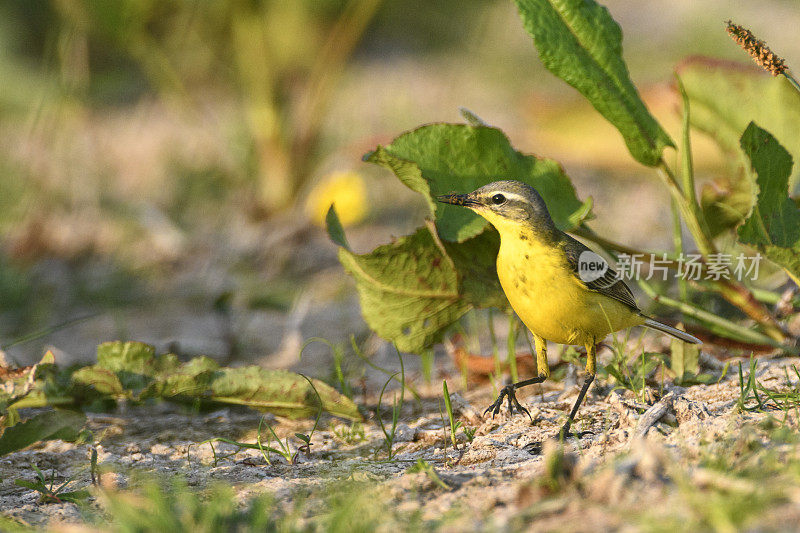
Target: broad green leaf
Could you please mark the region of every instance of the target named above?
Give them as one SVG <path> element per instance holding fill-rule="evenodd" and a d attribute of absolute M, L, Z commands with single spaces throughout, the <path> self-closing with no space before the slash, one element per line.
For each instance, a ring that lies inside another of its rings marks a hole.
<path fill-rule="evenodd" d="M 500 236 L 494 228 L 489 227 L 483 233 L 464 242 L 460 243 L 443 242 L 444 249 L 453 262 L 460 279 L 459 292 L 462 298 L 473 307 L 480 308 L 494 307 L 500 309 L 505 309 L 509 305 L 498 279 L 496 268 L 496 259 L 500 245 Z"/>
<path fill-rule="evenodd" d="M 435 201 L 435 196 L 454 192 L 465 193 L 496 180 L 513 179 L 528 183 L 542 195 L 557 226 L 566 231 L 573 229 L 589 216 L 591 204 L 580 202 L 570 181 L 559 164 L 554 161 L 520 153 L 515 150 L 503 132 L 493 127 L 450 124 L 434 124 L 424 126 L 403 134 L 387 145 L 365 155 L 364 160 L 390 168 L 406 186 L 423 195 L 435 219 L 439 235 L 445 241 L 461 242 L 480 234 L 489 223 L 469 210 Z"/>
<path fill-rule="evenodd" d="M 757 175 L 756 182 L 758 189 L 757 202 L 748 218 L 738 230 L 739 242 L 755 247 L 772 261 L 780 265 L 786 270 L 796 283 L 800 284 L 800 210 L 788 196 L 788 181 L 793 165 L 792 157 L 771 134 L 751 122 L 741 137 L 741 147 L 751 162 L 752 168 Z"/>
<path fill-rule="evenodd" d="M 132 391 L 137 394 L 152 382 L 151 377 L 156 370 L 155 365 L 155 347 L 139 342 L 127 342 L 115 341 L 104 343 L 98 346 L 97 353 L 98 360 L 97 367 L 111 371 L 116 374 L 124 388 Z"/>
<path fill-rule="evenodd" d="M 362 418 L 353 402 L 328 385 L 318 380 L 312 380 L 314 389 L 306 379 L 298 374 L 280 370 L 269 370 L 256 366 L 248 366 L 237 368 L 225 368 L 218 371 L 212 380 L 209 400 L 242 405 L 284 416 L 295 417 L 316 415 L 319 409 L 319 401 L 321 397 L 323 409 L 333 415 L 358 421 Z"/>
<path fill-rule="evenodd" d="M 112 371 L 118 371 L 123 370 L 129 372 L 139 373 L 145 375 L 149 375 L 154 371 L 155 351 L 154 346 L 139 342 L 130 342 L 114 341 L 100 344 L 97 349 L 98 365 Z"/>
<path fill-rule="evenodd" d="M 800 95 L 783 76 L 773 77 L 760 70 L 737 63 L 724 62 L 707 58 L 697 58 L 683 64 L 677 71 L 689 97 L 692 113 L 691 120 L 692 126 L 712 136 L 734 166 L 738 168 L 743 160 L 740 142 L 741 135 L 750 122 L 754 122 L 773 134 L 797 161 L 800 156 Z M 749 189 L 749 183 L 740 183 L 740 178 L 748 178 L 739 171 L 729 183 L 721 186 L 724 191 L 729 188 L 734 196 L 729 203 L 737 212 L 744 213 L 736 222 L 746 217 L 755 201 L 755 192 Z M 794 194 L 800 193 L 800 165 L 790 174 L 788 190 Z"/>
<path fill-rule="evenodd" d="M 86 417 L 83 414 L 71 411 L 56 410 L 38 414 L 27 420 L 5 430 L 0 438 L 0 456 L 22 449 L 35 443 L 45 440 L 60 439 L 70 441 L 77 440 L 86 421 Z"/>
<path fill-rule="evenodd" d="M 591 0 L 515 0 L 526 30 L 531 34 L 544 66 L 554 74 L 578 90 L 621 133 L 632 156 L 641 163 L 650 166 L 658 165 L 665 147 L 674 145 L 670 138 L 648 111 L 631 80 L 622 55 L 622 32 L 606 8 Z"/>
<path fill-rule="evenodd" d="M 400 239 L 394 243 L 378 247 L 369 254 L 359 255 L 340 247 L 339 258 L 345 269 L 355 280 L 365 321 L 380 336 L 395 343 L 401 351 L 418 352 L 440 340 L 444 329 L 457 320 L 471 308 L 471 304 L 461 297 L 459 290 L 459 276 L 451 258 L 447 254 L 430 227 L 423 227 L 411 235 Z"/>

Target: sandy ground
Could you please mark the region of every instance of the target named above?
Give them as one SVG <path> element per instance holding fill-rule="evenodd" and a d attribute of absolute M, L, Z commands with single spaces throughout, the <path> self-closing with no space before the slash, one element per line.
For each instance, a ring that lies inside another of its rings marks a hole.
<path fill-rule="evenodd" d="M 668 504 L 681 494 L 674 470 L 676 465 L 688 479 L 711 475 L 699 465 L 703 447 L 731 437 L 769 417 L 782 418 L 783 414 L 741 412 L 738 408 L 739 389 L 738 372 L 731 372 L 716 384 L 648 390 L 653 408 L 629 391 L 615 390 L 602 381 L 592 389 L 573 429 L 592 433 L 566 443 L 563 458 L 553 438 L 578 392 L 572 378 L 519 394 L 532 415 L 501 413 L 493 419 L 480 413 L 493 397 L 490 386 L 476 387 L 463 395 L 453 393 L 454 411 L 465 426 L 476 430 L 471 443 L 458 431 L 458 448 L 454 450 L 440 413 L 441 396 L 430 390 L 419 401 L 405 400 L 391 460 L 387 457 L 384 437 L 374 419 L 375 398 L 356 398 L 372 418 L 363 422 L 364 440 L 348 444 L 338 435 L 348 424 L 325 418 L 314 434 L 310 453 L 299 452 L 294 465 L 273 454 L 269 465 L 257 450 L 238 451 L 229 444 L 215 443 L 216 462 L 210 445 L 200 442 L 217 436 L 254 443 L 260 414 L 231 408 L 205 414 L 193 414 L 172 405 L 121 408 L 113 413 L 90 415 L 90 428 L 103 438 L 97 449 L 104 487 L 126 488 L 134 472 L 181 475 L 197 490 L 217 481 L 233 486 L 242 499 L 269 490 L 288 509 L 298 493 L 352 479 L 371 480 L 400 510 L 421 512 L 424 520 L 451 514 L 458 515 L 457 523 L 466 527 L 585 531 L 618 529 L 632 519 L 665 511 L 651 508 L 651 497 Z M 54 441 L 0 458 L 0 507 L 6 515 L 36 526 L 81 522 L 81 510 L 73 503 L 39 504 L 37 493 L 13 484 L 17 478 L 33 480 L 32 463 L 58 480 L 74 479 L 69 489 L 90 487 L 89 446 Z M 765 387 L 784 388 L 790 360 L 778 359 L 759 365 L 758 379 Z M 553 498 L 543 482 L 554 478 L 547 464 L 560 457 L 559 474 L 566 482 L 579 480 L 580 490 L 568 490 Z M 281 436 L 310 430 L 313 422 L 266 418 Z M 425 474 L 406 472 L 420 458 L 432 465 L 447 489 Z M 800 500 L 789 507 L 792 514 L 800 517 Z M 797 424 L 792 414 L 786 424 Z"/>

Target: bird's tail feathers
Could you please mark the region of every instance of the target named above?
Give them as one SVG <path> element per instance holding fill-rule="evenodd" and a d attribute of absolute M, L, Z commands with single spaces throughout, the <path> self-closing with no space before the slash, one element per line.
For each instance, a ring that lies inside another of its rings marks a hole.
<path fill-rule="evenodd" d="M 685 332 L 657 321 L 651 318 L 646 318 L 644 325 L 667 334 L 682 341 L 693 344 L 702 344 L 701 340 Z"/>

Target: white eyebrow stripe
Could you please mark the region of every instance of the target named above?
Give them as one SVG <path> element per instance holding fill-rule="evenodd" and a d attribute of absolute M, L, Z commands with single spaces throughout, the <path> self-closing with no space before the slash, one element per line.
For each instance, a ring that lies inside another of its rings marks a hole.
<path fill-rule="evenodd" d="M 492 192 L 490 196 L 497 194 L 501 194 L 510 200 L 515 200 L 523 202 L 527 202 L 526 198 L 521 195 L 514 193 L 506 192 L 501 190 L 497 190 Z"/>

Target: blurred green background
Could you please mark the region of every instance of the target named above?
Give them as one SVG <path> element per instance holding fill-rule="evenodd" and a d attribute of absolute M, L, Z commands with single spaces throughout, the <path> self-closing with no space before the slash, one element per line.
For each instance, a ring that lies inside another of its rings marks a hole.
<path fill-rule="evenodd" d="M 425 206 L 386 171 L 360 163 L 361 154 L 424 122 L 458 121 L 461 105 L 507 132 L 517 149 L 561 161 L 582 197 L 594 196 L 598 232 L 639 247 L 669 246 L 671 225 L 666 195 L 649 173 L 631 161 L 619 136 L 573 91 L 543 69 L 510 1 L 252 0 L 5 0 L 0 6 L 0 344 L 8 361 L 24 364 L 35 360 L 45 347 L 54 347 L 63 362 L 91 359 L 99 341 L 134 338 L 185 354 L 206 354 L 223 361 L 247 360 L 277 367 L 294 364 L 302 339 L 316 335 L 338 340 L 367 335 L 351 284 L 342 271 L 318 220 L 335 197 L 355 250 L 365 251 L 421 224 Z M 749 62 L 723 31 L 727 18 L 749 27 L 792 65 L 800 65 L 800 8 L 795 0 L 773 0 L 756 3 L 613 0 L 605 3 L 624 30 L 625 59 L 647 103 L 674 137 L 679 127 L 671 72 L 687 55 L 700 54 Z M 695 149 L 701 178 L 713 179 L 724 164 L 711 142 L 699 139 Z"/>

